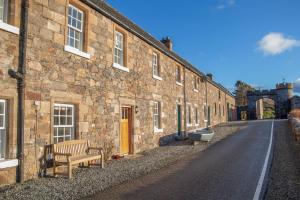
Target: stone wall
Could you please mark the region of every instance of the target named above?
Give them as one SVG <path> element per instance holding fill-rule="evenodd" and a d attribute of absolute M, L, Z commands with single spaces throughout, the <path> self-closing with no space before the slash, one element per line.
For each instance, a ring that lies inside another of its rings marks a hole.
<path fill-rule="evenodd" d="M 16 159 L 16 155 L 17 151 L 16 146 L 16 128 L 17 118 L 16 120 L 17 112 L 17 96 L 16 81 L 10 78 L 7 72 L 9 68 L 16 70 L 18 67 L 18 38 L 19 40 L 18 34 L 16 34 L 6 31 L 0 29 L 0 99 L 4 99 L 8 102 L 7 106 L 8 120 L 7 129 L 8 135 L 6 143 L 5 159 Z M 0 185 L 5 184 L 10 184 L 15 182 L 16 178 L 16 170 L 15 166 L 10 168 L 0 169 Z M 13 12 L 12 16 L 8 18 L 10 24 L 15 26 L 19 26 L 19 4 L 15 4 L 13 0 L 10 8 Z"/>
<path fill-rule="evenodd" d="M 292 117 L 294 116 L 289 116 L 289 121 L 291 125 L 293 134 L 294 134 L 294 137 L 296 141 L 300 141 L 300 119 L 298 118 Z"/>
<path fill-rule="evenodd" d="M 41 171 L 45 145 L 53 144 L 53 109 L 55 103 L 66 103 L 75 105 L 75 139 L 87 139 L 101 146 L 112 141 L 113 145 L 113 153 L 119 154 L 120 150 L 120 122 L 122 106 L 130 106 L 133 110 L 133 127 L 131 140 L 133 153 L 157 147 L 163 138 L 173 139 L 177 131 L 177 117 L 176 104 L 182 105 L 182 131 L 185 131 L 184 94 L 186 88 L 186 102 L 192 105 L 192 124 L 187 127 L 187 131 L 205 127 L 207 122 L 204 113 L 207 97 L 208 105 L 212 107 L 214 101 L 221 109 L 222 114 L 212 115 L 211 125 L 227 121 L 226 102 L 231 102 L 230 105 L 234 106 L 234 98 L 226 93 L 210 82 L 200 82 L 198 91 L 194 91 L 193 84 L 193 78 L 196 74 L 186 68 L 182 74 L 183 85 L 177 85 L 175 79 L 175 70 L 177 66 L 184 67 L 179 63 L 115 23 L 78 0 L 70 1 L 84 10 L 86 14 L 86 30 L 87 28 L 85 51 L 91 55 L 90 60 L 63 50 L 66 43 L 66 21 L 67 1 L 57 0 L 46 1 L 36 0 L 30 0 L 28 32 L 28 42 L 26 86 L 25 97 L 25 179 L 36 178 Z M 0 80 L 1 98 L 10 99 L 12 116 L 16 116 L 16 82 L 7 75 L 7 69 L 17 67 L 18 36 L 0 30 Z M 114 34 L 115 30 L 121 31 L 126 36 L 126 65 L 129 69 L 129 73 L 113 67 Z M 162 105 L 162 132 L 154 132 L 153 121 L 153 109 L 154 101 L 160 101 Z M 11 131 L 9 135 L 9 155 L 14 158 L 16 154 L 16 117 L 12 117 L 11 122 Z M 152 75 L 152 55 L 154 51 L 159 54 L 162 80 L 154 79 Z M 199 109 L 199 125 L 195 121 L 195 106 Z"/>

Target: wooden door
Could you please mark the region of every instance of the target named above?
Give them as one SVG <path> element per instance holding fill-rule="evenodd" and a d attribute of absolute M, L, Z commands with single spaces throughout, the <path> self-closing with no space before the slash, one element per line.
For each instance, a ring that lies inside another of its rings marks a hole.
<path fill-rule="evenodd" d="M 181 106 L 177 104 L 177 121 L 178 125 L 177 123 L 178 129 L 178 133 L 176 134 L 181 135 Z"/>
<path fill-rule="evenodd" d="M 131 153 L 130 152 L 131 136 L 130 132 L 131 128 L 131 108 L 129 107 L 122 107 L 121 125 L 121 129 L 120 146 L 120 152 L 122 155 L 127 154 Z"/>

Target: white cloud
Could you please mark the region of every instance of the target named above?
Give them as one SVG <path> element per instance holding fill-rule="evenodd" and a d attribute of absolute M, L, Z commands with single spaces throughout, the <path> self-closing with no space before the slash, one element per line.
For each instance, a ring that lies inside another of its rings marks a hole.
<path fill-rule="evenodd" d="M 300 78 L 299 78 L 295 81 L 294 86 L 294 91 L 295 93 L 299 93 L 300 95 Z"/>
<path fill-rule="evenodd" d="M 282 33 L 278 33 L 272 32 L 266 35 L 258 42 L 259 48 L 265 55 L 275 55 L 280 54 L 295 47 L 296 47 L 300 46 L 300 41 L 297 40 L 289 37 L 284 36 Z"/>
<path fill-rule="evenodd" d="M 228 7 L 230 7 L 234 6 L 236 2 L 234 1 L 236 0 L 222 0 L 218 3 L 220 4 L 216 7 L 218 10 L 222 10 Z"/>

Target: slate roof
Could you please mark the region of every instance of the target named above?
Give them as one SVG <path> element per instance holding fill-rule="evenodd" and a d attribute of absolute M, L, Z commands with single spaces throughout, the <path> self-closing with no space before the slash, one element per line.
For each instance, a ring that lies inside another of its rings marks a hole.
<path fill-rule="evenodd" d="M 220 84 L 212 80 L 199 70 L 190 63 L 178 55 L 174 52 L 170 50 L 161 42 L 152 36 L 141 28 L 115 9 L 113 8 L 109 5 L 103 0 L 80 0 L 85 3 L 103 15 L 107 17 L 124 28 L 128 31 L 139 37 L 152 46 L 153 46 L 161 51 L 168 56 L 172 58 L 183 65 L 190 70 L 205 78 L 211 83 L 221 90 L 225 92 L 229 95 L 233 97 L 234 97 L 232 93 Z"/>

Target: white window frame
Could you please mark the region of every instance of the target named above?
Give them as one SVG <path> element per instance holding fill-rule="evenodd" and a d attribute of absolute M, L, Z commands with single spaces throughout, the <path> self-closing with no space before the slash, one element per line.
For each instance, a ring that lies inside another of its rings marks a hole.
<path fill-rule="evenodd" d="M 162 80 L 161 75 L 161 73 L 159 63 L 159 55 L 157 53 L 153 52 L 152 57 L 152 64 L 153 78 L 158 80 Z"/>
<path fill-rule="evenodd" d="M 156 133 L 163 132 L 162 126 L 162 122 L 161 118 L 162 119 L 161 115 L 162 111 L 161 112 L 162 108 L 161 103 L 160 101 L 154 101 L 153 110 L 153 120 L 154 132 Z M 158 125 L 157 127 L 156 122 L 157 120 Z"/>
<path fill-rule="evenodd" d="M 199 86 L 198 82 L 198 78 L 195 74 L 194 79 L 194 91 L 197 92 L 198 92 L 198 88 Z"/>
<path fill-rule="evenodd" d="M 1 116 L 3 116 L 3 126 L 0 127 L 0 130 L 3 130 L 5 135 L 5 141 L 3 141 L 4 143 L 4 148 L 6 148 L 6 140 L 7 136 L 6 138 L 7 134 L 6 123 L 7 112 L 6 114 L 7 110 L 6 112 L 6 100 L 2 99 L 0 99 L 0 103 L 3 103 L 3 113 L 0 113 Z M 5 159 L 5 153 L 7 152 L 1 152 L 4 154 L 3 158 L 0 153 L 0 160 L 4 160 Z M 0 142 L 1 140 L 0 144 L 2 143 L 1 138 L 0 136 Z"/>
<path fill-rule="evenodd" d="M 204 122 L 207 122 L 208 120 L 208 107 L 206 103 L 203 105 L 204 117 Z"/>
<path fill-rule="evenodd" d="M 90 54 L 83 52 L 84 44 L 84 35 L 85 19 L 85 15 L 84 11 L 81 10 L 75 6 L 74 6 L 71 4 L 69 4 L 68 7 L 68 11 L 67 34 L 67 43 L 64 48 L 64 50 L 68 52 L 85 58 L 90 59 Z M 71 8 L 75 10 L 82 15 L 81 20 L 80 20 L 77 18 L 75 18 L 71 15 L 69 15 L 69 9 Z M 76 48 L 75 45 L 75 40 L 77 40 L 75 36 L 75 32 L 79 32 L 80 36 L 79 41 L 78 39 L 79 44 L 79 48 Z M 69 22 L 69 18 L 77 20 L 76 21 L 76 27 L 75 27 Z M 74 32 L 74 37 L 71 37 L 70 34 L 71 28 Z M 70 44 L 70 38 L 73 38 L 74 42 L 74 45 Z M 81 27 L 79 29 L 77 26 L 77 22 L 79 22 L 81 23 Z"/>
<path fill-rule="evenodd" d="M 186 113 L 187 111 L 187 117 L 186 115 L 187 119 L 187 126 L 192 126 L 192 109 L 190 104 L 187 104 L 187 109 Z"/>
<path fill-rule="evenodd" d="M 176 77 L 176 84 L 180 85 L 181 87 L 182 85 L 182 81 L 181 72 L 181 68 L 178 64 L 178 66 L 176 66 L 175 77 L 176 75 L 175 79 Z M 179 76 L 179 81 L 178 79 Z"/>
<path fill-rule="evenodd" d="M 57 125 L 55 125 L 54 121 L 53 124 L 54 130 L 53 135 L 53 139 L 54 143 L 58 143 L 55 141 L 58 141 L 58 138 L 64 138 L 64 142 L 66 138 L 66 137 L 70 137 L 70 141 L 71 140 L 75 138 L 75 109 L 74 111 L 75 106 L 71 104 L 61 104 L 55 103 L 53 109 L 53 122 L 56 116 L 59 120 L 59 124 Z M 72 108 L 72 112 L 71 115 L 72 119 L 72 123 L 71 125 L 67 125 L 67 116 L 68 117 L 70 116 L 67 114 L 67 110 L 66 109 L 66 114 L 64 115 L 60 115 L 60 111 L 58 115 L 55 115 L 55 107 L 59 107 L 59 111 L 62 108 Z M 70 130 L 70 135 L 65 136 L 67 135 L 64 134 L 63 136 L 58 136 L 58 129 L 61 128 L 74 128 Z M 66 124 L 60 124 L 60 120 L 63 116 L 66 118 L 65 120 Z M 57 134 L 54 134 L 55 131 L 57 131 Z"/>
<path fill-rule="evenodd" d="M 19 35 L 19 28 L 11 25 L 9 23 L 8 25 L 9 11 L 9 1 L 7 0 L 3 0 L 2 15 L 2 19 L 0 19 L 0 29 L 1 29 L 8 32 Z"/>
<path fill-rule="evenodd" d="M 124 66 L 124 34 L 118 31 L 115 31 L 114 48 L 114 63 L 121 65 L 119 66 Z M 118 51 L 120 55 L 116 54 Z"/>
<path fill-rule="evenodd" d="M 195 107 L 195 126 L 198 126 L 199 124 L 199 114 L 198 107 Z"/>
<path fill-rule="evenodd" d="M 68 21 L 67 40 L 67 45 L 75 49 L 78 49 L 79 51 L 82 51 L 84 42 L 83 39 L 84 41 L 84 12 L 78 8 L 70 4 L 68 6 Z M 74 18 L 72 14 L 70 16 L 69 11 L 70 7 L 73 11 L 74 9 L 76 12 L 81 14 L 81 19 L 77 18 Z M 79 39 L 78 40 L 75 36 L 75 34 L 76 30 L 80 35 Z M 75 19 L 76 23 L 76 24 L 74 27 L 72 24 L 72 20 Z M 71 38 L 70 32 L 73 31 L 74 31 L 74 36 L 72 37 Z M 75 44 L 77 40 L 79 44 L 78 48 L 77 48 Z M 70 39 L 74 39 L 73 44 L 70 44 Z M 81 25 L 79 28 L 77 27 L 78 23 L 81 23 Z M 70 22 L 69 20 L 70 18 L 71 20 Z"/>

